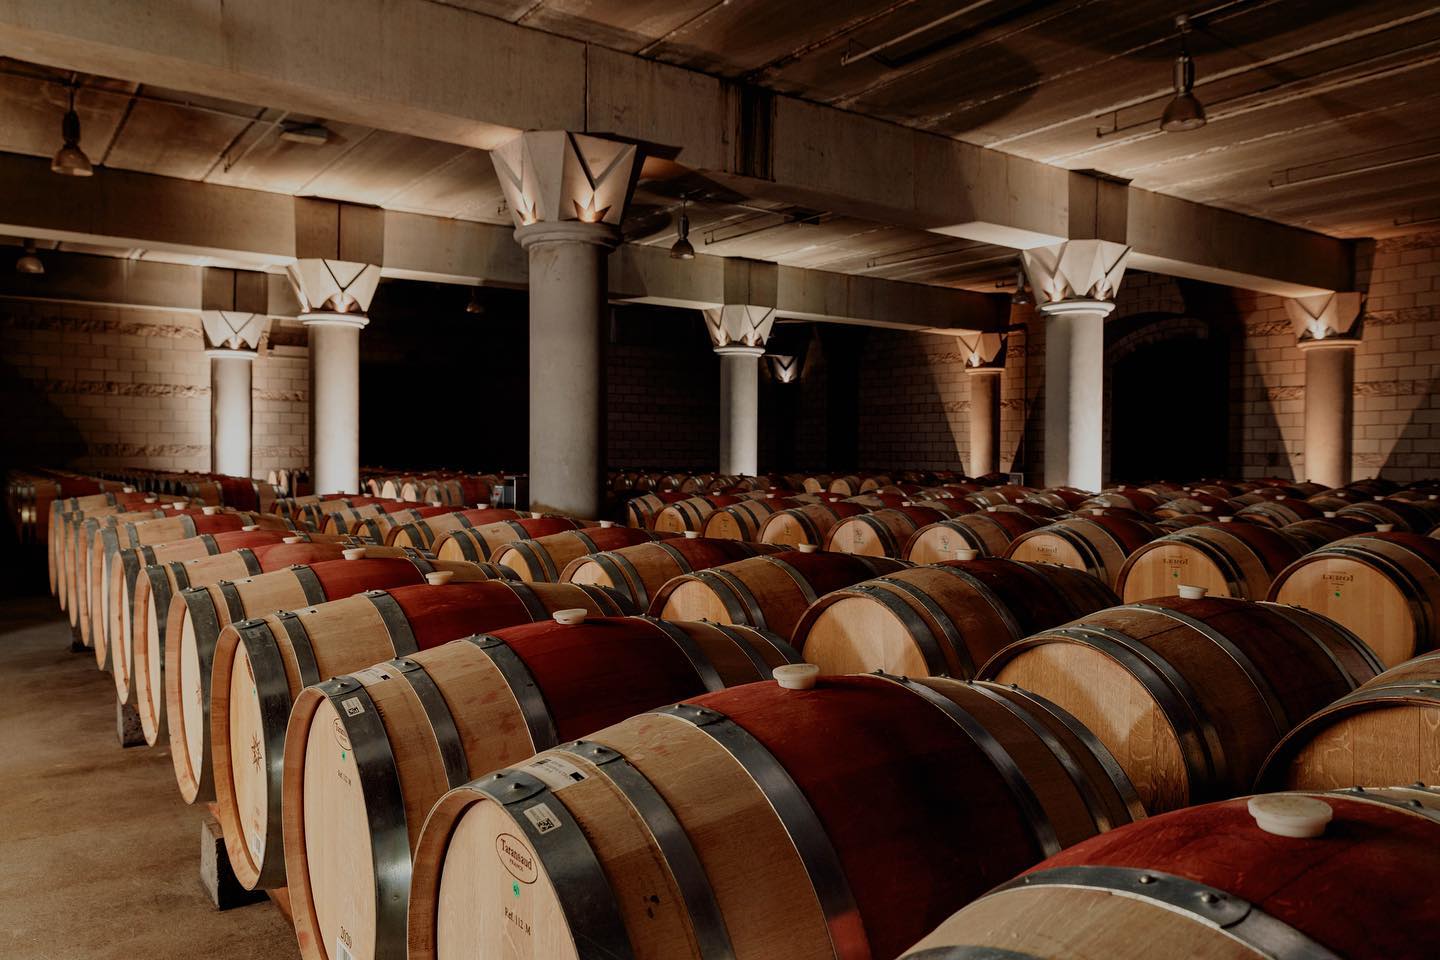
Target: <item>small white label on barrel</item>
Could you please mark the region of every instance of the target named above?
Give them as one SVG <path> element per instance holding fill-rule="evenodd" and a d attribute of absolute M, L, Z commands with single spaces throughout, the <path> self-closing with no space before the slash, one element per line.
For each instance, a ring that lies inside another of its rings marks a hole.
<path fill-rule="evenodd" d="M 356 716 L 364 713 L 364 708 L 358 697 L 351 697 L 342 701 L 341 704 L 348 716 Z"/>
<path fill-rule="evenodd" d="M 553 792 L 587 779 L 587 775 L 575 765 L 561 758 L 555 757 L 541 757 L 523 765 L 521 769 L 539 779 Z"/>
<path fill-rule="evenodd" d="M 553 811 L 547 804 L 542 802 L 532 805 L 523 811 L 524 815 L 532 824 L 538 833 L 544 834 L 561 828 L 562 824 Z"/>
<path fill-rule="evenodd" d="M 374 666 L 351 674 L 355 679 L 365 683 L 384 681 L 393 679 L 393 675 L 381 666 Z"/>

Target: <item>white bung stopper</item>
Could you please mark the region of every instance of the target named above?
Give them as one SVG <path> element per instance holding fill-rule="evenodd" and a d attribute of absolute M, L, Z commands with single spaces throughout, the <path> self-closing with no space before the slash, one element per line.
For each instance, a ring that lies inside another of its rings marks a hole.
<path fill-rule="evenodd" d="M 1208 594 L 1208 588 L 1198 585 L 1180 584 L 1177 588 L 1179 597 L 1186 599 L 1202 599 Z"/>
<path fill-rule="evenodd" d="M 154 496 L 148 496 L 144 498 L 144 503 L 154 503 L 158 502 L 158 497 Z"/>
<path fill-rule="evenodd" d="M 971 548 L 957 548 L 954 552 L 956 559 L 963 561 L 972 561 L 978 558 L 979 554 L 978 550 Z"/>
<path fill-rule="evenodd" d="M 293 544 L 305 542 L 305 537 L 296 535 L 298 536 L 288 536 L 283 538 L 281 542 L 288 544 Z"/>
<path fill-rule="evenodd" d="M 588 614 L 587 608 L 568 608 L 553 612 L 552 617 L 555 622 L 564 625 L 576 625 L 584 622 Z"/>
<path fill-rule="evenodd" d="M 797 545 L 798 550 L 802 553 L 810 554 L 818 551 L 818 547 L 816 544 L 808 543 L 802 543 Z"/>
<path fill-rule="evenodd" d="M 599 520 L 599 526 L 606 529 L 614 527 L 615 525 L 614 521 L 608 520 Z"/>
<path fill-rule="evenodd" d="M 366 555 L 366 547 L 355 547 L 353 548 L 347 548 L 342 550 L 342 555 L 344 559 L 349 560 L 365 559 Z"/>
<path fill-rule="evenodd" d="M 1201 513 L 1214 513 L 1214 506 L 1210 504 L 1203 504 L 1201 507 Z"/>
<path fill-rule="evenodd" d="M 1389 523 L 1380 523 L 1375 525 L 1375 529 L 1377 532 L 1386 533 L 1394 531 L 1394 525 Z"/>
<path fill-rule="evenodd" d="M 122 492 L 128 494 L 136 492 L 136 488 L 130 485 L 122 486 Z"/>
<path fill-rule="evenodd" d="M 186 509 L 189 505 L 187 501 L 173 501 L 170 505 L 171 509 L 180 510 Z"/>
<path fill-rule="evenodd" d="M 429 502 L 431 507 L 439 507 L 443 506 L 443 502 L 439 500 L 432 500 Z"/>
<path fill-rule="evenodd" d="M 544 513 L 537 511 L 532 511 L 530 516 L 534 519 L 540 519 L 544 517 Z"/>
<path fill-rule="evenodd" d="M 490 508 L 490 503 L 477 503 L 474 509 L 479 510 L 485 510 Z"/>
<path fill-rule="evenodd" d="M 1095 507 L 1090 509 L 1091 515 L 1100 516 L 1105 515 L 1105 508 L 1101 507 Z M 989 508 L 994 510 L 999 508 Z"/>
<path fill-rule="evenodd" d="M 1334 519 L 1337 515 L 1336 511 L 1330 511 L 1326 510 L 1328 511 L 1323 511 L 1323 517 L 1329 519 Z"/>
<path fill-rule="evenodd" d="M 1261 830 L 1274 835 L 1297 838 L 1311 838 L 1321 836 L 1333 816 L 1333 809 L 1326 802 L 1314 797 L 1292 794 L 1272 794 L 1251 797 L 1246 806 Z"/>
<path fill-rule="evenodd" d="M 820 666 L 813 664 L 789 664 L 776 667 L 772 672 L 772 676 L 782 688 L 792 690 L 805 690 L 814 688 L 820 673 Z"/>
<path fill-rule="evenodd" d="M 256 531 L 260 529 L 258 524 L 248 524 L 242 526 L 241 529 L 244 532 L 252 532 Z"/>
<path fill-rule="evenodd" d="M 1231 523 L 1234 521 L 1234 517 L 1230 515 L 1225 515 L 1218 518 L 1220 523 L 1225 524 Z"/>
<path fill-rule="evenodd" d="M 427 584 L 434 586 L 443 585 L 451 581 L 454 575 L 454 571 L 448 570 L 437 570 L 426 573 L 425 577 Z"/>
<path fill-rule="evenodd" d="M 204 516 L 211 516 L 219 514 L 222 510 L 216 506 L 206 506 L 201 509 Z"/>

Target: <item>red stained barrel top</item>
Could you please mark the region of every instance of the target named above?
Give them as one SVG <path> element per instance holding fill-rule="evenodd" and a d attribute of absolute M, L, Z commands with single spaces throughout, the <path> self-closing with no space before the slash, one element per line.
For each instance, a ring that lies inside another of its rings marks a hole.
<path fill-rule="evenodd" d="M 292 532 L 281 529 L 265 529 L 248 531 L 241 529 L 212 534 L 219 552 L 223 553 L 243 548 L 253 549 L 273 545 L 281 545 L 285 537 L 294 536 Z"/>
<path fill-rule="evenodd" d="M 310 567 L 328 598 L 336 599 L 350 596 L 367 590 L 425 583 L 424 575 L 416 565 L 406 558 L 364 558 L 355 560 L 331 560 L 312 563 Z"/>
<path fill-rule="evenodd" d="M 1219 888 L 1248 901 L 1341 956 L 1356 960 L 1392 960 L 1433 955 L 1433 930 L 1440 913 L 1440 824 L 1421 816 L 1362 801 L 1326 795 L 1335 816 L 1322 837 L 1301 839 L 1277 836 L 1261 830 L 1247 810 L 1246 797 L 1175 811 L 1131 824 L 1083 842 L 1043 862 L 1030 873 L 1058 866 L 1107 865 L 1148 869 L 1168 873 Z"/>
<path fill-rule="evenodd" d="M 530 622 L 532 618 L 520 596 L 505 581 L 472 581 L 433 586 L 426 585 L 402 587 L 388 591 L 405 614 L 419 649 L 427 649 L 474 633 L 488 633 L 498 629 Z"/>
<path fill-rule="evenodd" d="M 264 573 L 281 569 L 297 564 L 315 564 L 338 560 L 343 556 L 343 545 L 336 543 L 314 543 L 306 542 L 290 544 L 279 542 L 251 548 Z"/>
<path fill-rule="evenodd" d="M 551 620 L 496 630 L 494 635 L 505 640 L 529 669 L 548 704 L 560 741 L 576 739 L 649 709 L 704 693 L 705 689 L 689 659 L 662 630 L 642 618 L 589 618 L 581 624 L 564 626 Z"/>
<path fill-rule="evenodd" d="M 803 552 L 796 550 L 773 555 L 803 576 L 818 596 L 909 567 L 908 563 L 888 558 L 869 557 L 829 551 Z"/>
<path fill-rule="evenodd" d="M 771 682 L 749 684 L 686 701 L 724 713 L 762 743 L 781 763 L 808 800 L 836 849 L 859 912 L 873 957 L 895 957 L 970 900 L 1017 873 L 1042 855 L 1012 796 L 980 749 L 941 710 L 890 681 L 869 677 L 822 678 L 814 690 L 788 691 Z M 860 931 L 845 924 L 842 935 L 860 938 Z M 841 946 L 838 956 L 857 955 Z"/>

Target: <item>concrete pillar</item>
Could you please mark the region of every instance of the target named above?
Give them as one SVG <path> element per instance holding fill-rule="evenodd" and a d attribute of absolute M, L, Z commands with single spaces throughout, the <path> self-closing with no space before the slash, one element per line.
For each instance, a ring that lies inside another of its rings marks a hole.
<path fill-rule="evenodd" d="M 317 312 L 304 314 L 301 318 L 309 333 L 309 351 L 311 406 L 311 476 L 315 494 L 360 492 L 359 469 L 359 334 L 368 321 L 363 315 Z"/>
<path fill-rule="evenodd" d="M 968 367 L 966 371 L 969 391 L 969 422 L 970 454 L 967 466 L 969 475 L 978 477 L 997 472 L 999 468 L 1000 391 L 1003 368 L 993 367 Z"/>
<path fill-rule="evenodd" d="M 1330 487 L 1338 487 L 1350 481 L 1353 425 L 1353 397 L 1354 363 L 1357 341 L 1339 339 L 1302 342 L 1300 346 L 1305 358 L 1304 455 L 1306 479 Z"/>
<path fill-rule="evenodd" d="M 253 350 L 209 349 L 206 354 L 210 361 L 211 381 L 211 472 L 233 476 L 250 477 L 252 469 L 252 371 L 257 355 Z"/>
<path fill-rule="evenodd" d="M 530 294 L 529 299 L 529 492 L 531 509 L 591 518 L 601 515 L 605 457 L 605 410 L 603 354 L 606 301 L 606 255 L 619 241 L 618 232 L 608 224 L 573 221 L 528 224 L 516 230 L 516 238 L 529 255 Z"/>
<path fill-rule="evenodd" d="M 1038 307 L 1045 319 L 1046 353 L 1045 359 L 1044 480 L 1046 486 L 1071 486 L 1095 492 L 1102 487 L 1104 319 L 1113 309 L 1111 300 L 1123 276 L 1130 247 L 1106 240 L 1085 239 L 1024 251 L 1023 260 Z"/>
<path fill-rule="evenodd" d="M 722 475 L 758 475 L 758 455 L 759 433 L 758 429 L 759 399 L 758 384 L 759 362 L 764 353 L 764 347 L 733 345 L 715 348 L 721 359 L 720 453 L 719 470 Z"/>
<path fill-rule="evenodd" d="M 1046 486 L 1072 486 L 1089 492 L 1102 489 L 1104 320 L 1114 305 L 1101 301 L 1067 301 L 1042 308 L 1045 318 L 1045 357 L 1044 480 Z"/>
<path fill-rule="evenodd" d="M 1297 343 L 1305 358 L 1304 446 L 1305 478 L 1330 487 L 1341 486 L 1350 481 L 1352 461 L 1354 356 L 1362 335 L 1361 314 L 1364 296 L 1357 292 L 1343 292 L 1287 300 L 1284 306 L 1297 335 Z"/>
<path fill-rule="evenodd" d="M 592 518 L 600 516 L 606 452 L 603 366 L 603 329 L 607 298 L 606 254 L 620 242 L 619 225 L 640 168 L 637 145 L 562 131 L 532 131 L 518 135 L 490 152 L 515 228 L 515 238 L 529 254 L 530 332 L 530 406 L 529 495 L 532 509 Z"/>

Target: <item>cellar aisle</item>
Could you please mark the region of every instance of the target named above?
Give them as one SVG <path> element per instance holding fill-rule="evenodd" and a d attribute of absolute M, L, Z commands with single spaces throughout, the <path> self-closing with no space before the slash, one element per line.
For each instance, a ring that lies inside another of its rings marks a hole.
<path fill-rule="evenodd" d="M 95 669 L 93 656 L 69 653 L 69 627 L 51 598 L 0 598 L 0 765 L 0 952 L 8 960 L 284 960 L 298 955 L 292 932 L 275 906 L 265 902 L 221 913 L 213 909 L 198 879 L 200 811 L 179 803 L 167 747 L 120 749 L 116 742 L 111 676 Z"/>

